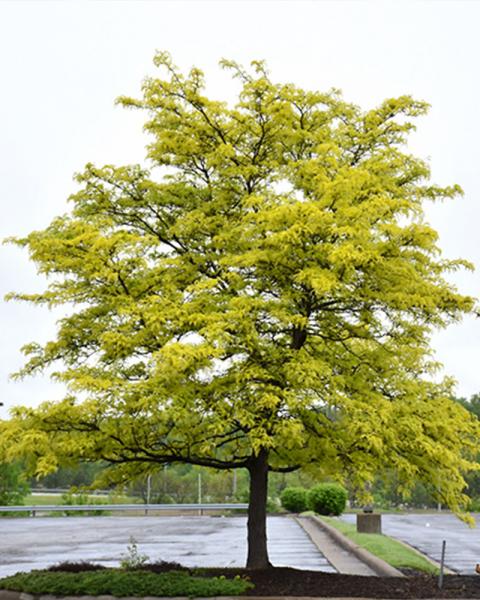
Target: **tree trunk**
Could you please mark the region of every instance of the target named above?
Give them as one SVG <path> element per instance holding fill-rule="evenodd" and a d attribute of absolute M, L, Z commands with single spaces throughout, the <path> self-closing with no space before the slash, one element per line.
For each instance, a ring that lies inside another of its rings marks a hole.
<path fill-rule="evenodd" d="M 268 478 L 268 451 L 265 449 L 261 449 L 258 455 L 252 457 L 248 466 L 250 478 L 250 492 L 248 514 L 248 547 L 247 568 L 258 569 L 266 568 L 272 566 L 268 558 L 266 524 L 266 510 Z"/>

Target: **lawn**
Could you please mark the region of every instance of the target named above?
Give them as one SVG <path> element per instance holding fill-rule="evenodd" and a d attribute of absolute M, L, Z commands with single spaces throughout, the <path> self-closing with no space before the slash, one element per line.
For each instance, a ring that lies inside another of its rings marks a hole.
<path fill-rule="evenodd" d="M 61 493 L 39 494 L 35 494 L 30 494 L 24 498 L 23 504 L 27 506 L 36 505 L 34 506 L 57 505 L 65 504 Z M 139 498 L 124 496 L 111 496 L 96 494 L 91 494 L 87 496 L 91 502 L 95 504 L 95 500 L 100 500 L 105 503 L 120 504 L 129 504 L 140 503 Z"/>
<path fill-rule="evenodd" d="M 47 505 L 62 505 L 62 494 L 30 494 L 24 498 L 23 504 L 27 506 L 36 505 L 34 506 Z"/>

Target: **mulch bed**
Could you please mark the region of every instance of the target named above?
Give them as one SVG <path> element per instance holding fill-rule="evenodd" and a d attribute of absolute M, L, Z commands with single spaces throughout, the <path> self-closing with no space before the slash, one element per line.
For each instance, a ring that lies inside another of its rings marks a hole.
<path fill-rule="evenodd" d="M 252 570 L 241 568 L 206 568 L 199 571 L 206 576 L 220 576 L 233 577 L 237 575 L 247 577 L 256 586 L 246 594 L 252 596 L 289 596 L 350 597 L 380 599 L 403 599 L 480 598 L 480 575 L 445 575 L 442 589 L 438 589 L 438 577 L 421 574 L 411 574 L 406 577 L 379 577 L 338 574 L 279 567 L 274 567 L 264 570 Z M 191 570 L 176 563 L 160 562 L 143 565 L 141 569 L 154 571 L 158 573 L 174 570 Z M 87 563 L 64 563 L 50 568 L 50 570 L 73 571 L 96 570 L 104 567 Z M 200 574 L 195 569 L 195 574 Z"/>
<path fill-rule="evenodd" d="M 378 598 L 384 599 L 395 598 L 411 599 L 430 598 L 480 598 L 480 576 L 445 575 L 442 590 L 438 589 L 438 577 L 420 574 L 406 577 L 380 577 L 348 575 L 277 567 L 264 570 L 252 571 L 245 569 L 209 569 L 205 574 L 230 576 L 239 575 L 247 576 L 256 587 L 247 594 L 254 596 L 305 596 Z"/>

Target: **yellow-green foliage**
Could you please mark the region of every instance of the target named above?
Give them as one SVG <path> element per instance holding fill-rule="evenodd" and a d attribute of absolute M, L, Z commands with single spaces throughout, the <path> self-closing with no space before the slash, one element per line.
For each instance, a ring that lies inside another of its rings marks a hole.
<path fill-rule="evenodd" d="M 396 470 L 407 486 L 420 478 L 434 483 L 441 500 L 457 510 L 462 506 L 463 472 L 472 466 L 478 428 L 464 409 L 450 400 L 450 382 L 431 383 L 436 367 L 428 344 L 432 330 L 452 324 L 474 308 L 474 299 L 461 295 L 443 276 L 469 264 L 441 258 L 435 231 L 424 221 L 422 202 L 458 196 L 459 186 L 441 188 L 430 183 L 428 164 L 407 153 L 405 144 L 415 118 L 427 112 L 427 105 L 408 96 L 388 99 L 368 112 L 344 101 L 337 91 L 319 93 L 272 82 L 262 62 L 253 63 L 251 72 L 227 60 L 221 64 L 239 80 L 241 91 L 234 107 L 206 97 L 202 71 L 182 74 L 162 52 L 154 59 L 162 74 L 144 81 L 142 99 L 119 98 L 119 103 L 145 111 L 151 142 L 147 150 L 152 172 L 138 166 L 87 166 L 77 177 L 80 188 L 71 198 L 72 213 L 54 220 L 48 228 L 12 241 L 28 250 L 39 271 L 49 277 L 49 287 L 41 294 L 12 294 L 11 298 L 51 306 L 64 305 L 75 308 L 59 322 L 56 338 L 43 345 L 32 343 L 23 348 L 29 360 L 19 376 L 32 374 L 54 365 L 56 378 L 67 384 L 72 394 L 63 401 L 15 411 L 12 420 L 2 424 L 1 444 L 7 457 L 22 456 L 39 475 L 71 460 L 103 459 L 115 464 L 109 476 L 119 482 L 156 468 L 159 462 L 182 461 L 221 468 L 244 467 L 252 455 L 266 449 L 271 470 L 284 470 L 306 465 L 319 475 L 340 478 L 345 475 L 362 486 L 383 466 Z"/>

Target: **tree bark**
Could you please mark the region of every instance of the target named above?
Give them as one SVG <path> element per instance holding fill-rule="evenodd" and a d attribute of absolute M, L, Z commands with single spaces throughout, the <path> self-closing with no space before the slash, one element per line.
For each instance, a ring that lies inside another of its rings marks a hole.
<path fill-rule="evenodd" d="M 250 460 L 247 468 L 250 476 L 250 490 L 248 514 L 248 545 L 247 568 L 258 569 L 266 568 L 272 566 L 268 557 L 266 523 L 266 513 L 268 478 L 268 451 L 265 449 L 261 449 L 257 456 L 253 456 Z"/>

